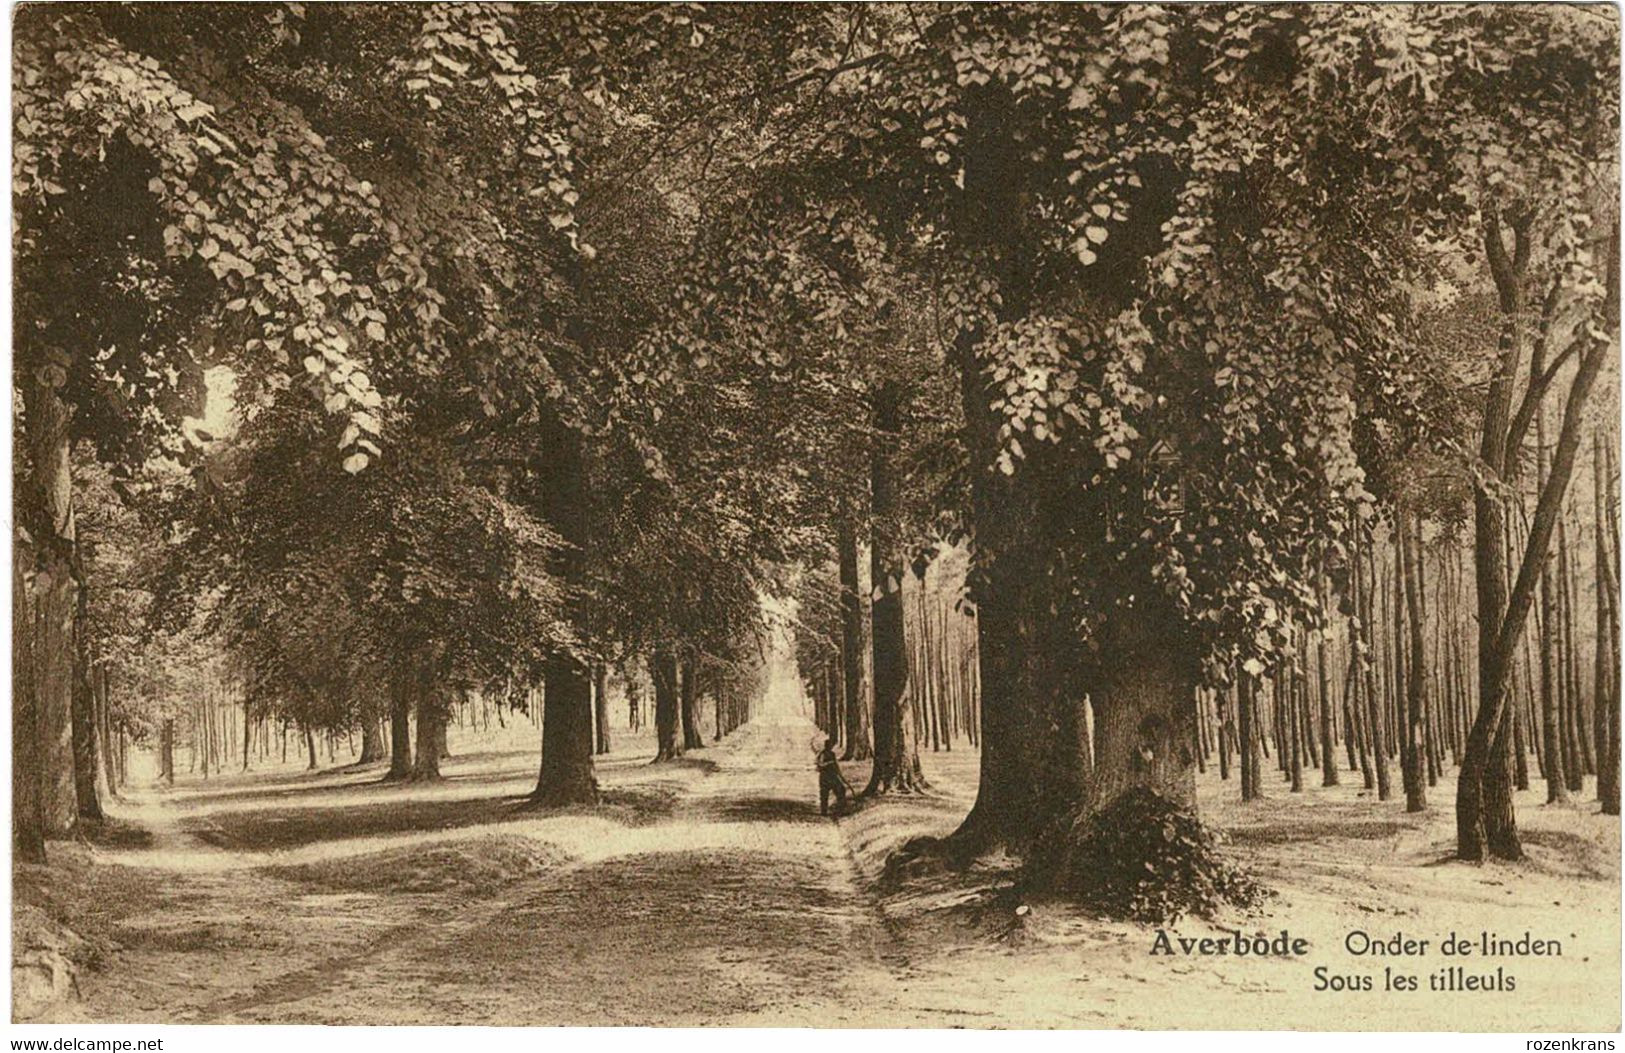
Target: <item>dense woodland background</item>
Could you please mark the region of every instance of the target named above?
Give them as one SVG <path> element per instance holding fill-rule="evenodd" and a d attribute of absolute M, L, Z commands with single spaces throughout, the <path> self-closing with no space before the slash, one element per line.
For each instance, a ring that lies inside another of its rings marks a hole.
<path fill-rule="evenodd" d="M 594 759 L 623 728 L 655 725 L 654 761 L 671 762 L 742 725 L 763 691 L 771 626 L 788 623 L 818 724 L 870 770 L 866 799 L 929 792 L 921 752 L 979 749 L 977 803 L 951 837 L 909 841 L 899 864 L 1007 852 L 1079 896 L 1108 870 L 1099 829 L 1195 809 L 1197 774 L 1214 765 L 1243 800 L 1360 779 L 1374 808 L 1425 809 L 1440 782 L 1452 785 L 1461 859 L 1522 855 L 1513 791 L 1543 779 L 1549 796 L 1619 809 L 1618 21 L 1610 6 L 312 5 L 24 6 L 14 22 L 14 854 L 42 862 L 49 841 L 91 827 L 130 784 L 305 758 L 309 766 L 388 760 L 387 780 L 437 780 L 449 721 L 540 725 L 537 808 L 594 803 Z"/>

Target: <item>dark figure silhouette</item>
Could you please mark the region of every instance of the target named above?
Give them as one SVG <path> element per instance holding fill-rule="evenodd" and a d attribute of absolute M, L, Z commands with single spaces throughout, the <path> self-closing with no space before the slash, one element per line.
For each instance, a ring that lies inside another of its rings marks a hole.
<path fill-rule="evenodd" d="M 820 815 L 828 815 L 830 798 L 833 793 L 836 799 L 836 815 L 844 813 L 847 801 L 852 792 L 840 769 L 836 755 L 837 738 L 831 737 L 826 740 L 824 748 L 818 755 L 817 766 L 819 777 Z"/>

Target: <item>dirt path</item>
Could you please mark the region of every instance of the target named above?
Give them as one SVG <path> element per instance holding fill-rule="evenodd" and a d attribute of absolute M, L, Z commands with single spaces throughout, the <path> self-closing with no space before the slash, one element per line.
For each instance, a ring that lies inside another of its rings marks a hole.
<path fill-rule="evenodd" d="M 771 1020 L 787 1023 L 827 1022 L 834 1006 L 862 1003 L 850 986 L 875 971 L 879 925 L 856 886 L 838 832 L 809 805 L 807 744 L 812 726 L 787 720 L 750 726 L 722 755 L 719 768 L 677 801 L 671 816 L 489 900 L 456 904 L 443 915 L 389 928 L 360 953 L 326 960 L 263 988 L 204 1007 L 195 1019 L 303 1022 L 533 1024 L 696 1024 Z"/>
<path fill-rule="evenodd" d="M 634 802 L 629 813 L 526 814 L 482 785 L 423 788 L 411 804 L 368 785 L 344 781 L 313 793 L 279 791 L 274 812 L 255 794 L 194 813 L 184 804 L 147 803 L 139 809 L 154 837 L 144 849 L 102 857 L 161 878 L 157 902 L 119 923 L 119 961 L 89 983 L 77 1018 L 218 1022 L 554 1024 L 850 1024 L 873 1019 L 876 992 L 888 989 L 885 936 L 875 905 L 859 887 L 841 831 L 817 812 L 810 745 L 817 731 L 800 713 L 796 685 L 776 683 L 756 720 L 686 765 L 610 764 L 603 775 L 607 799 Z M 405 807 L 459 820 L 469 807 L 484 821 L 442 829 L 394 831 L 384 820 Z M 356 838 L 318 822 L 330 815 L 359 815 Z"/>
<path fill-rule="evenodd" d="M 818 816 L 810 746 L 815 736 L 794 681 L 779 680 L 750 725 L 676 764 L 649 765 L 650 742 L 629 740 L 598 766 L 605 800 L 598 808 L 541 813 L 524 808 L 534 753 L 461 754 L 441 785 L 379 786 L 376 771 L 265 774 L 153 794 L 128 809 L 149 840 L 40 874 L 39 896 L 106 946 L 105 965 L 82 978 L 83 1000 L 51 1015 L 61 1021 L 497 1024 L 1248 1027 L 1265 1018 L 1280 1026 L 1459 1027 L 1466 1012 L 1481 1026 L 1606 1029 L 1618 1025 L 1617 826 L 1587 808 L 1520 807 L 1533 859 L 1521 868 L 1444 866 L 1451 808 L 1442 783 L 1433 813 L 1417 817 L 1364 798 L 1356 785 L 1292 795 L 1273 785 L 1267 808 L 1238 804 L 1231 784 L 1204 782 L 1203 812 L 1280 894 L 1260 916 L 1174 926 L 1184 936 L 1292 929 L 1316 948 L 1310 961 L 1154 958 L 1148 927 L 1100 920 L 1042 902 L 1013 935 L 966 906 L 976 900 L 957 878 L 877 891 L 886 854 L 908 835 L 950 831 L 974 794 L 976 755 L 959 752 L 925 757 L 938 796 L 890 798 L 837 823 Z M 1313 994 L 1310 967 L 1323 962 L 1367 973 L 1383 963 L 1352 962 L 1338 952 L 1347 931 L 1433 934 L 1482 929 L 1562 938 L 1562 960 L 1514 963 L 1526 999 L 1418 995 L 1404 1002 Z"/>

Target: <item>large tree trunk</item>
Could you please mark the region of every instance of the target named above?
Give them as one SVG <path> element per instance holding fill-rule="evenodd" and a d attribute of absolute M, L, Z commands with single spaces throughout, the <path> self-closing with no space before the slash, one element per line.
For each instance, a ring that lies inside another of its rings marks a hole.
<path fill-rule="evenodd" d="M 403 669 L 397 672 L 391 684 L 390 728 L 391 748 L 391 764 L 384 781 L 396 781 L 410 778 L 413 771 L 413 763 L 410 718 L 411 698 L 410 673 Z"/>
<path fill-rule="evenodd" d="M 74 648 L 71 711 L 77 817 L 98 822 L 104 818 L 98 788 L 99 760 L 97 718 L 89 637 L 88 588 L 82 584 L 76 589 L 75 614 L 73 625 Z"/>
<path fill-rule="evenodd" d="M 73 830 L 80 810 L 74 760 L 75 626 L 77 607 L 75 512 L 73 507 L 68 411 L 56 388 L 54 366 L 45 366 L 37 376 L 23 377 L 25 441 L 31 469 L 17 501 L 19 517 L 30 535 L 33 566 L 24 579 L 29 601 L 21 610 L 32 612 L 33 639 L 26 651 L 33 660 L 28 682 L 33 692 L 33 719 L 39 735 L 38 761 L 41 807 L 47 836 L 66 836 Z"/>
<path fill-rule="evenodd" d="M 655 721 L 657 736 L 657 761 L 671 760 L 681 756 L 683 749 L 678 734 L 678 669 L 675 654 L 670 647 L 662 646 L 655 651 L 650 665 L 655 697 Z"/>
<path fill-rule="evenodd" d="M 1060 660 L 1078 645 L 1050 613 L 1042 589 L 1047 577 L 1053 522 L 1077 515 L 1063 498 L 1043 504 L 1042 467 L 1030 460 L 1020 469 L 1026 480 L 1003 475 L 996 470 L 998 420 L 988 411 L 991 397 L 975 348 L 976 334 L 966 331 L 956 342 L 967 441 L 973 466 L 971 492 L 975 548 L 972 595 L 976 610 L 977 698 L 981 752 L 978 791 L 974 807 L 950 839 L 950 854 L 961 857 L 1001 847 L 1023 854 L 1040 832 L 1069 824 L 1083 804 L 1092 766 L 1083 689 L 1060 675 Z M 876 673 L 876 743 L 878 748 L 879 677 Z"/>
<path fill-rule="evenodd" d="M 913 701 L 908 682 L 908 655 L 904 628 L 903 585 L 906 568 L 897 526 L 899 474 L 896 461 L 900 414 L 899 392 L 889 383 L 875 393 L 874 431 L 871 452 L 871 483 L 873 498 L 873 524 L 871 540 L 872 622 L 872 646 L 874 675 L 873 764 L 865 795 L 889 792 L 911 792 L 927 788 L 920 766 Z"/>
<path fill-rule="evenodd" d="M 697 712 L 698 692 L 696 661 L 691 650 L 686 648 L 681 665 L 681 682 L 680 691 L 683 746 L 686 751 L 702 747 L 704 743 L 698 729 L 698 716 Z"/>
<path fill-rule="evenodd" d="M 1137 606 L 1113 612 L 1102 630 L 1098 671 L 1089 691 L 1096 722 L 1096 748 L 1087 797 L 1087 809 L 1097 812 L 1131 789 L 1145 788 L 1189 811 L 1196 811 L 1196 764 L 1192 746 L 1196 742 L 1195 670 L 1183 645 L 1177 617 Z"/>
<path fill-rule="evenodd" d="M 845 692 L 845 727 L 846 745 L 842 760 L 867 760 L 873 755 L 870 725 L 869 679 L 866 673 L 867 644 L 864 621 L 864 605 L 859 574 L 859 556 L 856 530 L 850 516 L 842 516 L 837 529 L 838 558 L 841 593 L 842 657 Z"/>
<path fill-rule="evenodd" d="M 381 729 L 376 717 L 367 716 L 362 719 L 362 748 L 357 763 L 361 765 L 368 765 L 383 759 L 387 753 Z M 245 771 L 247 764 L 247 741 L 245 737 Z M 247 725 L 247 717 L 245 708 L 245 730 Z"/>
<path fill-rule="evenodd" d="M 575 655 L 561 648 L 549 656 L 544 663 L 542 754 L 538 781 L 531 800 L 543 806 L 597 803 L 598 790 L 595 776 L 591 669 Z M 545 470 L 541 504 L 545 519 L 565 543 L 551 558 L 551 572 L 570 587 L 582 586 L 582 552 L 589 542 L 588 487 L 586 465 L 579 435 L 554 413 L 548 410 L 540 423 Z"/>
<path fill-rule="evenodd" d="M 31 646 L 37 636 L 27 577 L 32 571 L 32 556 L 19 533 L 14 530 L 13 569 L 12 743 L 13 859 L 20 862 L 41 863 L 46 862 L 42 754 L 37 716 L 38 702 L 32 679 L 34 665 Z"/>
<path fill-rule="evenodd" d="M 441 752 L 448 713 L 444 696 L 430 666 L 425 668 L 417 685 L 417 744 L 415 761 L 411 775 L 412 781 L 438 781 L 443 777 L 440 771 Z"/>
<path fill-rule="evenodd" d="M 587 664 L 560 652 L 547 660 L 543 694 L 543 737 L 541 765 L 536 787 L 531 796 L 533 802 L 546 807 L 597 803 L 598 791 L 593 760 L 593 720 L 591 671 Z"/>

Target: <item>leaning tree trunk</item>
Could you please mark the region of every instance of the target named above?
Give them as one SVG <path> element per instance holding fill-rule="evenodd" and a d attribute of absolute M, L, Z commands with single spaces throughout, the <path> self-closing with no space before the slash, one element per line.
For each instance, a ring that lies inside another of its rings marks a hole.
<path fill-rule="evenodd" d="M 875 393 L 874 432 L 871 451 L 871 480 L 873 506 L 871 546 L 872 614 L 872 646 L 874 677 L 873 764 L 865 795 L 889 792 L 912 792 L 927 788 L 920 766 L 913 701 L 908 682 L 908 657 L 904 626 L 903 587 L 905 564 L 897 526 L 899 474 L 896 449 L 900 427 L 899 393 L 894 385 L 886 384 Z"/>
<path fill-rule="evenodd" d="M 846 746 L 842 759 L 856 761 L 868 759 L 872 756 L 869 686 L 866 670 L 866 643 L 863 611 L 864 607 L 859 574 L 859 556 L 856 530 L 850 516 L 843 515 L 837 529 L 839 576 L 841 592 L 842 659 L 845 693 L 845 724 Z"/>
<path fill-rule="evenodd" d="M 596 803 L 599 794 L 594 771 L 591 671 L 587 664 L 568 650 L 556 649 L 544 662 L 542 755 L 537 785 L 530 799 L 543 806 Z M 546 468 L 541 504 L 544 518 L 565 543 L 550 559 L 552 573 L 569 587 L 581 587 L 583 548 L 590 543 L 586 465 L 579 435 L 552 411 L 544 413 L 540 428 Z"/>
<path fill-rule="evenodd" d="M 655 697 L 655 721 L 657 737 L 657 761 L 672 760 L 682 755 L 683 749 L 678 734 L 678 669 L 676 657 L 671 648 L 663 646 L 655 651 L 650 665 Z"/>
<path fill-rule="evenodd" d="M 1457 794 L 1458 858 L 1480 861 L 1486 853 L 1513 860 L 1523 857 L 1512 804 L 1510 707 L 1506 704 L 1512 662 L 1535 594 L 1537 578 L 1549 555 L 1552 537 L 1573 468 L 1590 391 L 1611 346 L 1611 337 L 1590 337 L 1568 391 L 1549 476 L 1541 489 L 1515 582 L 1509 591 L 1506 564 L 1501 552 L 1507 526 L 1501 497 L 1484 484 L 1475 489 L 1475 562 L 1478 587 L 1480 703 L 1464 752 Z M 1498 290 L 1503 318 L 1498 367 L 1486 403 L 1480 451 L 1481 460 L 1510 478 L 1518 445 L 1509 433 L 1512 386 L 1519 359 L 1520 270 L 1516 264 L 1527 259 L 1527 228 L 1514 229 L 1517 249 L 1510 262 L 1496 217 L 1491 212 L 1486 231 L 1487 254 Z M 1619 257 L 1616 226 L 1607 276 L 1604 335 L 1619 328 Z"/>

